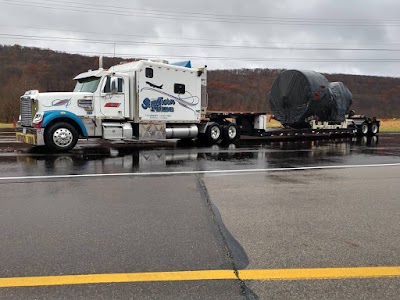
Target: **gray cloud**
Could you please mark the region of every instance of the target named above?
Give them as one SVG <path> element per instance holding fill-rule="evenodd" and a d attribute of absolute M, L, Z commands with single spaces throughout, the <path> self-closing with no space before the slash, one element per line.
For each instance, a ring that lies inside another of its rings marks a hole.
<path fill-rule="evenodd" d="M 400 49 L 400 21 L 396 15 L 400 8 L 399 1 L 377 0 L 356 1 L 330 0 L 325 1 L 315 0 L 303 1 L 291 0 L 269 1 L 258 0 L 252 1 L 223 0 L 183 1 L 172 0 L 168 1 L 154 0 L 119 1 L 114 4 L 109 1 L 84 2 L 60 0 L 49 1 L 45 0 L 1 0 L 0 43 L 40 47 L 61 51 L 88 54 L 113 54 L 133 57 L 138 56 L 172 58 L 169 60 L 180 60 L 192 58 L 193 64 L 198 66 L 206 64 L 212 69 L 233 68 L 289 68 L 312 69 L 323 72 L 399 76 L 399 51 L 380 51 L 334 50 L 340 48 L 363 49 Z M 313 50 L 308 48 L 329 48 L 333 50 Z M 307 48 L 310 50 L 288 49 L 283 48 Z M 278 47 L 281 49 L 268 49 L 264 47 Z M 219 44 L 226 47 L 211 47 Z M 180 44 L 174 47 L 170 44 Z"/>

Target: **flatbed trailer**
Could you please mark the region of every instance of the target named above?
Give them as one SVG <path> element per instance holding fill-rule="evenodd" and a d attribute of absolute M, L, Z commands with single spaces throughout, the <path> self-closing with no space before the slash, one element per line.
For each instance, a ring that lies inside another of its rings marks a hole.
<path fill-rule="evenodd" d="M 209 121 L 221 124 L 232 122 L 236 124 L 239 132 L 237 138 L 248 140 L 268 140 L 272 141 L 277 140 L 315 139 L 325 139 L 343 137 L 375 135 L 379 133 L 380 121 L 375 118 L 370 118 L 360 115 L 354 115 L 343 122 L 319 122 L 314 120 L 310 120 L 307 127 L 301 128 L 268 128 L 267 112 L 237 112 L 209 111 L 206 116 Z"/>

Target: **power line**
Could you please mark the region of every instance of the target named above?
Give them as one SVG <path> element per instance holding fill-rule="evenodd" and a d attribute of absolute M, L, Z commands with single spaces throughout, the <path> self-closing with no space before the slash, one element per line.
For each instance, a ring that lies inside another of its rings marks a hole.
<path fill-rule="evenodd" d="M 263 57 L 239 57 L 217 56 L 184 55 L 169 54 L 155 54 L 125 53 L 115 53 L 116 57 L 130 59 L 139 58 L 143 59 L 148 58 L 158 58 L 181 59 L 196 59 L 213 60 L 236 61 L 263 62 L 320 62 L 324 63 L 331 62 L 346 62 L 369 63 L 379 63 L 396 62 L 400 62 L 400 57 L 399 59 L 393 58 L 367 58 L 363 59 L 359 58 L 313 58 L 279 57 L 271 57 L 267 58 Z M 96 52 L 80 51 L 69 51 L 74 53 L 70 53 L 68 54 L 106 55 L 113 56 L 114 54 L 113 52 Z"/>
<path fill-rule="evenodd" d="M 282 17 L 278 18 L 276 17 L 272 17 L 249 15 L 215 14 L 207 13 L 203 13 L 183 11 L 160 10 L 150 9 L 133 9 L 129 7 L 125 7 L 113 5 L 107 5 L 96 3 L 85 3 L 69 1 L 68 2 L 51 0 L 42 0 L 40 1 L 47 2 L 63 4 L 74 4 L 87 7 L 93 8 L 93 6 L 98 7 L 102 7 L 110 9 L 121 9 L 125 11 L 128 10 L 145 13 L 151 12 L 162 13 L 166 13 L 174 15 L 191 15 L 211 17 L 230 18 L 248 18 L 252 19 L 275 20 L 291 20 L 304 21 L 304 20 L 311 21 L 326 21 L 326 19 L 318 18 L 298 18 Z M 386 21 L 400 21 L 400 20 L 374 19 L 345 19 L 330 19 L 330 21 L 339 21 L 337 22 L 349 21 L 353 22 L 358 21 L 375 21 L 379 22 Z M 4 0 L 9 1 L 11 0 Z"/>
<path fill-rule="evenodd" d="M 149 39 L 164 39 L 173 40 L 196 41 L 216 42 L 225 43 L 232 43 L 232 41 L 217 39 L 219 40 L 211 39 L 193 38 L 189 38 L 161 36 L 150 36 L 131 34 L 111 33 L 116 36 L 131 37 Z M 69 30 L 58 28 L 54 28 L 35 26 L 24 26 L 10 25 L 0 24 L 0 27 L 22 28 L 25 29 L 37 29 L 49 31 L 65 32 L 81 34 L 93 34 L 105 36 L 106 32 L 86 31 L 77 31 Z M 251 44 L 257 43 L 258 44 L 277 44 L 300 45 L 341 45 L 342 43 L 313 42 L 293 42 L 281 41 L 245 40 L 246 43 Z M 366 45 L 395 46 L 399 46 L 399 43 L 359 43 L 359 45 Z M 235 44 L 231 46 L 236 46 Z M 241 44 L 237 46 L 242 46 Z"/>
<path fill-rule="evenodd" d="M 85 8 L 102 7 L 115 10 L 116 9 L 125 11 L 127 10 L 144 13 L 157 13 L 177 15 L 187 15 L 196 16 L 221 18 L 248 19 L 254 20 L 255 19 L 263 20 L 292 21 L 313 21 L 333 23 L 338 23 L 349 22 L 353 23 L 360 22 L 400 22 L 400 19 L 362 19 L 358 18 L 346 19 L 345 18 L 331 19 L 327 20 L 326 18 L 304 18 L 282 17 L 272 17 L 249 15 L 216 14 L 182 11 L 161 10 L 149 9 L 141 9 L 111 5 L 107 5 L 95 3 L 85 3 L 69 1 L 68 2 L 52 0 L 42 0 L 38 3 L 51 2 L 52 4 L 57 3 L 65 5 L 69 5 L 71 4 L 78 5 Z M 6 1 L 12 1 L 10 0 L 3 0 Z M 24 1 L 20 0 L 22 2 L 26 2 Z"/>
<path fill-rule="evenodd" d="M 126 7 L 120 7 L 117 10 L 115 6 L 94 5 L 89 7 L 84 4 L 75 2 L 73 5 L 63 2 L 52 1 L 52 4 L 59 3 L 58 7 L 45 2 L 35 1 L 37 2 L 27 2 L 15 0 L 1 0 L 0 2 L 7 5 L 26 6 L 30 6 L 49 9 L 58 9 L 80 12 L 124 16 L 130 16 L 156 18 L 162 17 L 165 19 L 199 21 L 233 23 L 259 24 L 263 23 L 268 24 L 291 25 L 308 25 L 331 26 L 362 26 L 400 26 L 400 20 L 390 20 L 389 22 L 385 20 L 349 19 L 333 19 L 327 20 L 323 19 L 295 18 L 274 18 L 270 17 L 219 15 L 182 12 L 176 12 L 156 10 L 137 10 Z"/>
<path fill-rule="evenodd" d="M 216 49 L 223 48 L 233 49 L 268 50 L 284 50 L 307 51 L 370 51 L 374 52 L 378 51 L 389 52 L 399 52 L 400 49 L 382 48 L 354 48 L 312 47 L 301 47 L 261 46 L 230 45 L 212 44 L 179 44 L 173 43 L 151 42 L 138 41 L 138 42 L 122 40 L 100 40 L 81 38 L 58 37 L 54 36 L 36 36 L 28 35 L 6 34 L 0 34 L 0 37 L 9 38 L 28 40 L 37 40 L 67 42 L 76 41 L 84 43 L 93 43 L 109 45 L 140 45 L 161 47 L 184 48 L 188 48 L 192 47 L 197 48 L 212 48 Z"/>

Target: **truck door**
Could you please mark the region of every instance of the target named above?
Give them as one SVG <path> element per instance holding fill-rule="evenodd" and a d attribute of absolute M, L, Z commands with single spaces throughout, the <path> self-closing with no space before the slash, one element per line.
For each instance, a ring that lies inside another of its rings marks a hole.
<path fill-rule="evenodd" d="M 101 91 L 100 104 L 100 117 L 115 119 L 122 119 L 126 117 L 125 115 L 126 103 L 125 105 L 126 95 L 125 90 L 129 90 L 128 79 L 123 76 L 107 76 L 105 80 Z"/>

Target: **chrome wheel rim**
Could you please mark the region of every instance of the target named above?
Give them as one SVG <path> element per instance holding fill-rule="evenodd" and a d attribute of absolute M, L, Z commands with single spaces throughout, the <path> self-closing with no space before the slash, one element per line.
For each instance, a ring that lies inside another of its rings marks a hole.
<path fill-rule="evenodd" d="M 368 131 L 368 125 L 367 124 L 363 124 L 361 129 L 363 134 L 366 134 Z"/>
<path fill-rule="evenodd" d="M 377 133 L 378 129 L 378 126 L 375 124 L 374 123 L 371 127 L 372 134 L 373 132 L 374 134 Z"/>
<path fill-rule="evenodd" d="M 53 135 L 53 141 L 56 146 L 61 147 L 66 147 L 70 145 L 72 143 L 73 139 L 73 135 L 71 131 L 66 128 L 60 128 L 56 130 Z"/>
<path fill-rule="evenodd" d="M 219 127 L 217 126 L 213 126 L 211 129 L 211 137 L 214 141 L 215 140 L 219 139 L 221 132 Z"/>
<path fill-rule="evenodd" d="M 228 136 L 230 139 L 234 139 L 235 138 L 237 134 L 237 130 L 235 126 L 229 126 L 228 131 Z"/>

